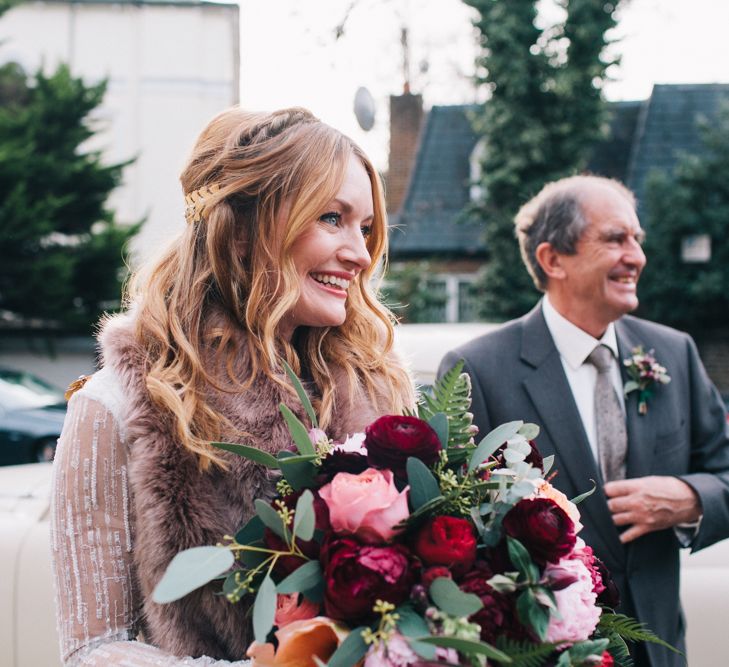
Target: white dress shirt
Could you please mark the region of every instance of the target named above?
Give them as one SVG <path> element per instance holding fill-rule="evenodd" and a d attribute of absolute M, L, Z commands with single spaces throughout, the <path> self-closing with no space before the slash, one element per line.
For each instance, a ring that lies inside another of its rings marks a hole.
<path fill-rule="evenodd" d="M 596 339 L 559 314 L 545 294 L 542 307 L 547 326 L 557 349 L 594 457 L 598 461 L 595 405 L 594 400 L 597 377 L 597 368 L 586 359 L 598 344 L 603 344 L 613 352 L 613 361 L 610 376 L 624 414 L 625 409 L 622 380 L 619 366 L 617 341 L 614 324 L 610 324 L 601 339 Z"/>

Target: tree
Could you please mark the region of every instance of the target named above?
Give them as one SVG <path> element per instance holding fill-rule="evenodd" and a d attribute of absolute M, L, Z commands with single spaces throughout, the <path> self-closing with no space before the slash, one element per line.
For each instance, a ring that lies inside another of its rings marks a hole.
<path fill-rule="evenodd" d="M 404 323 L 422 323 L 443 321 L 447 296 L 444 289 L 439 289 L 438 281 L 432 279 L 433 267 L 427 262 L 391 265 L 388 270 L 386 283 L 382 286 L 382 298 L 399 318 Z"/>
<path fill-rule="evenodd" d="M 11 63 L 0 68 L 0 284 L 0 308 L 25 319 L 37 318 L 65 330 L 86 332 L 104 309 L 118 302 L 125 265 L 124 247 L 140 225 L 122 226 L 115 222 L 114 214 L 105 207 L 108 196 L 120 182 L 124 163 L 104 165 L 99 152 L 83 150 L 82 145 L 95 134 L 88 116 L 102 101 L 107 83 L 86 86 L 81 79 L 73 77 L 66 66 L 61 66 L 50 77 L 38 72 L 30 83 L 20 67 Z"/>
<path fill-rule="evenodd" d="M 597 2 L 593 0 L 561 0 L 567 16 L 562 24 L 546 29 L 537 28 L 537 2 L 533 0 L 502 2 L 495 0 L 463 0 L 480 12 L 474 23 L 479 31 L 483 54 L 478 63 L 481 72 L 478 81 L 490 90 L 490 97 L 474 120 L 474 128 L 486 141 L 480 179 L 484 198 L 467 212 L 483 222 L 489 256 L 483 283 L 483 316 L 489 319 L 501 319 L 523 314 L 536 302 L 538 296 L 520 258 L 514 232 L 513 218 L 520 207 L 547 182 L 579 171 L 585 167 L 592 148 L 603 132 L 606 116 L 606 106 L 600 91 L 610 62 L 603 58 L 607 31 L 615 25 L 614 15 L 617 3 Z"/>
<path fill-rule="evenodd" d="M 700 156 L 684 155 L 671 174 L 653 171 L 646 180 L 645 223 L 647 234 L 645 248 L 648 262 L 640 282 L 641 305 L 640 313 L 647 317 L 688 331 L 696 335 L 709 328 L 729 327 L 729 245 L 726 240 L 729 229 L 729 183 L 725 175 L 729 172 L 729 106 L 725 106 L 711 124 L 704 123 L 702 129 L 703 151 Z M 694 263 L 682 261 L 682 244 L 687 237 L 708 235 L 711 246 L 710 261 Z"/>

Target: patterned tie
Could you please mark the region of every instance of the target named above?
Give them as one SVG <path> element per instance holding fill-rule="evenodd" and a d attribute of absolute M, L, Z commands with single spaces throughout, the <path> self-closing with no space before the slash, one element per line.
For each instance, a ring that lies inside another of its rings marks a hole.
<path fill-rule="evenodd" d="M 613 358 L 611 350 L 604 345 L 598 345 L 588 357 L 587 361 L 595 366 L 598 372 L 595 390 L 595 413 L 596 417 L 598 454 L 599 463 L 604 482 L 615 480 L 624 479 L 626 471 L 627 435 L 625 420 L 618 397 L 610 377 L 610 371 Z"/>

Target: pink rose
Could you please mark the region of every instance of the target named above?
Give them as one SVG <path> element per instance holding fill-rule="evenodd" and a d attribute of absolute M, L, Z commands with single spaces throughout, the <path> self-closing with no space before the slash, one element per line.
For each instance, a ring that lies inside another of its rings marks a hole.
<path fill-rule="evenodd" d="M 320 605 L 305 598 L 298 593 L 290 594 L 277 594 L 277 605 L 274 622 L 277 627 L 281 628 L 295 621 L 311 619 L 317 616 L 319 612 Z"/>
<path fill-rule="evenodd" d="M 392 471 L 369 468 L 358 475 L 342 472 L 334 476 L 331 482 L 320 489 L 319 494 L 328 507 L 331 526 L 335 533 L 356 535 L 363 541 L 371 543 L 390 541 L 396 533 L 395 526 L 409 516 L 408 503 L 408 486 L 400 493 L 396 488 Z"/>

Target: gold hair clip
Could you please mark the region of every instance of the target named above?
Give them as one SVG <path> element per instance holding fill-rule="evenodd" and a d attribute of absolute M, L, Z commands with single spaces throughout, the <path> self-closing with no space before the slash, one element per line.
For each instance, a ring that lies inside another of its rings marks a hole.
<path fill-rule="evenodd" d="M 204 210 L 206 202 L 206 198 L 209 198 L 220 190 L 219 184 L 210 184 L 212 185 L 202 187 L 192 192 L 185 195 L 185 200 L 186 204 L 185 211 L 185 217 L 188 223 L 198 222 L 202 220 L 202 214 Z"/>

